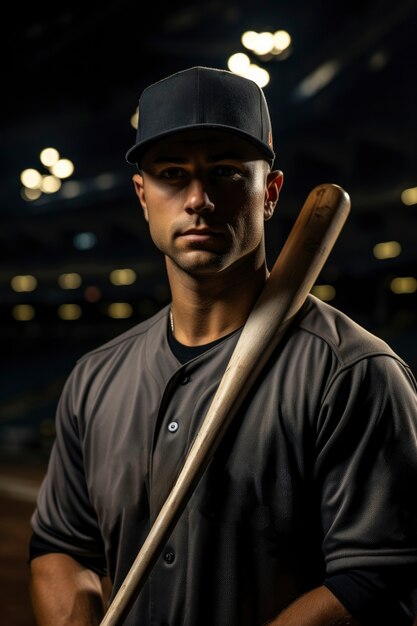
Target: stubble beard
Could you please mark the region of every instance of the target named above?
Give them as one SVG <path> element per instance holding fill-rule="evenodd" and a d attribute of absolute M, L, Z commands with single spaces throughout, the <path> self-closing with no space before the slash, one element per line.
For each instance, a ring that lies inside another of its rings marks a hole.
<path fill-rule="evenodd" d="M 217 253 L 212 251 L 202 250 L 193 250 L 191 251 L 183 252 L 176 254 L 169 253 L 165 255 L 167 260 L 167 264 L 171 264 L 176 270 L 195 277 L 202 276 L 217 275 L 227 268 L 230 263 L 229 259 L 230 253 Z"/>

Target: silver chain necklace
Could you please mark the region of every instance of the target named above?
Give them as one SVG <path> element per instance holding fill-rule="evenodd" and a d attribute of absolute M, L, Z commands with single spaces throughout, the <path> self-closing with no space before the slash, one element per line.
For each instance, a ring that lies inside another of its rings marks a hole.
<path fill-rule="evenodd" d="M 174 334 L 174 324 L 172 311 L 171 308 L 169 312 L 170 324 L 171 329 L 173 336 Z"/>

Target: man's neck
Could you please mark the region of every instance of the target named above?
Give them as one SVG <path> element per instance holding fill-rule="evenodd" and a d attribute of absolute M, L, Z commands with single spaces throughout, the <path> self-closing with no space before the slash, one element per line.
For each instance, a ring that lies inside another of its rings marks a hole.
<path fill-rule="evenodd" d="M 265 263 L 261 267 L 238 278 L 231 273 L 227 275 L 202 276 L 194 277 L 187 275 L 179 276 L 172 272 L 168 272 L 172 297 L 172 305 L 171 309 L 173 332 L 176 339 L 185 345 L 194 346 L 206 344 L 226 335 L 243 326 L 265 283 L 268 273 Z"/>

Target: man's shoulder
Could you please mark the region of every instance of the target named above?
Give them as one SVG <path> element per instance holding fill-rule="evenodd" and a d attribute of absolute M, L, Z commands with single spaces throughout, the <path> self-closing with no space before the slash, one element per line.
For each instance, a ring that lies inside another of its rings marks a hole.
<path fill-rule="evenodd" d="M 342 366 L 362 359 L 380 355 L 390 356 L 402 361 L 388 343 L 360 324 L 339 309 L 322 301 L 310 294 L 302 310 L 297 326 L 303 331 L 308 333 L 319 341 L 327 344 L 329 348 Z"/>
<path fill-rule="evenodd" d="M 166 315 L 170 305 L 167 305 L 150 317 L 133 326 L 126 331 L 116 336 L 110 340 L 89 351 L 78 358 L 77 364 L 81 364 L 89 360 L 102 357 L 107 358 L 121 349 L 128 349 L 134 344 L 138 346 L 144 341 L 149 331 L 161 326 L 165 327 L 166 321 Z"/>

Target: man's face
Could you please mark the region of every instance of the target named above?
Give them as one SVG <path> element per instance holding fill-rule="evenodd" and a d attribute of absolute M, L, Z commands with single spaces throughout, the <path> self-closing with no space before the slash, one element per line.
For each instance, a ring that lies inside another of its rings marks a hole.
<path fill-rule="evenodd" d="M 268 165 L 254 146 L 241 138 L 225 132 L 211 130 L 207 131 L 189 131 L 159 140 L 147 152 L 141 163 L 141 173 L 134 176 L 135 186 L 155 245 L 165 254 L 168 266 L 172 264 L 188 273 L 205 275 L 224 271 L 237 264 L 245 262 L 250 255 L 264 257 L 264 220 L 271 217 L 282 181 L 277 173 L 271 174 Z"/>

